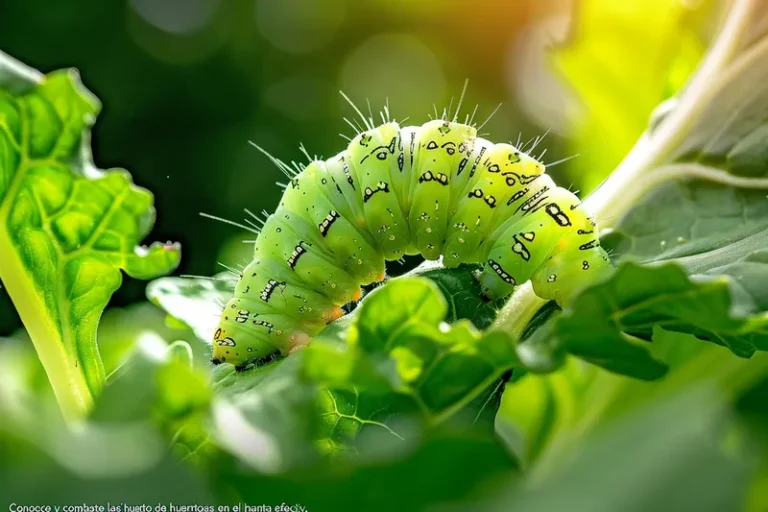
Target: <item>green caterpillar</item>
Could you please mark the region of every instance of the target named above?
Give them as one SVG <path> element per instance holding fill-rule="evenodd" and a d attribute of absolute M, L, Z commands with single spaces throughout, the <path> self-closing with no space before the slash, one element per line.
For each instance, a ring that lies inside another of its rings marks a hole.
<path fill-rule="evenodd" d="M 419 126 L 402 127 L 383 116 L 384 124 L 377 126 L 358 111 L 366 128 L 351 140 L 346 150 L 325 161 L 317 160 L 293 169 L 273 157 L 269 157 L 291 177 L 276 211 L 264 220 L 255 243 L 253 261 L 243 269 L 232 299 L 226 304 L 213 340 L 213 364 L 225 362 L 239 366 L 280 353 L 284 355 L 306 345 L 326 324 L 344 315 L 340 306 L 360 298 L 362 286 L 384 278 L 386 261 L 417 254 L 429 260 L 442 259 L 447 268 L 466 263 L 483 263 L 478 276 L 483 294 L 492 300 L 510 294 L 515 286 L 530 280 L 536 295 L 563 305 L 578 288 L 601 277 L 610 267 L 610 261 L 599 243 L 596 226 L 574 194 L 556 185 L 546 173 L 544 165 L 511 144 L 495 144 L 478 136 L 476 127 L 441 118 Z"/>

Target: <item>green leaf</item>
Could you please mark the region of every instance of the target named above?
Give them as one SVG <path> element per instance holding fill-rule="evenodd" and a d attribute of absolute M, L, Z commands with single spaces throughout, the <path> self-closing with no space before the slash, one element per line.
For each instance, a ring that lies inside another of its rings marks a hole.
<path fill-rule="evenodd" d="M 19 72 L 21 65 L 0 53 L 0 231 L 0 276 L 30 334 L 62 408 L 69 417 L 77 417 L 85 413 L 104 384 L 105 374 L 96 343 L 96 331 L 100 317 L 112 294 L 122 283 L 121 269 L 134 278 L 150 279 L 171 271 L 179 263 L 179 249 L 176 245 L 156 244 L 148 248 L 135 248 L 153 226 L 152 195 L 132 185 L 129 175 L 124 170 L 99 171 L 92 165 L 88 148 L 89 130 L 100 108 L 98 101 L 81 85 L 74 71 L 61 71 L 32 80 L 33 72 Z"/>
<path fill-rule="evenodd" d="M 384 446 L 409 446 L 419 429 L 452 419 L 455 425 L 491 431 L 502 387 L 501 377 L 515 361 L 514 347 L 506 336 L 498 332 L 484 337 L 465 319 L 449 327 L 443 322 L 449 307 L 438 286 L 425 277 L 394 279 L 370 293 L 357 309 L 336 327 L 322 332 L 309 347 L 286 358 L 237 372 L 229 365 L 217 365 L 212 375 L 216 398 L 213 406 L 216 436 L 226 449 L 262 472 L 275 472 L 309 463 L 321 455 L 350 453 L 373 457 Z M 213 297 L 229 292 L 215 281 L 165 278 L 150 285 L 149 296 L 204 334 L 201 309 L 188 308 L 190 304 L 215 307 Z"/>
<path fill-rule="evenodd" d="M 147 288 L 147 297 L 155 304 L 167 312 L 170 317 L 178 322 L 178 326 L 185 326 L 190 328 L 198 339 L 210 345 L 221 311 L 221 304 L 225 303 L 233 296 L 235 283 L 230 274 L 220 274 L 210 279 L 196 278 L 184 278 L 170 277 L 158 279 L 150 283 Z"/>
<path fill-rule="evenodd" d="M 496 332 L 483 335 L 464 319 L 449 326 L 443 322 L 448 311 L 447 302 L 434 283 L 426 278 L 402 278 L 393 281 L 371 293 L 360 308 L 357 320 L 347 335 L 347 346 L 339 347 L 336 341 L 324 341 L 322 334 L 307 350 L 307 373 L 311 379 L 333 388 L 389 389 L 393 392 L 411 397 L 418 405 L 428 421 L 438 423 L 453 415 L 490 387 L 494 387 L 502 375 L 518 362 L 514 346 L 506 335 Z"/>
<path fill-rule="evenodd" d="M 215 396 L 212 408 L 213 432 L 219 444 L 258 471 L 265 473 L 277 473 L 292 467 L 305 465 L 317 459 L 319 455 L 317 443 L 320 439 L 320 422 L 316 387 L 310 383 L 303 382 L 299 375 L 304 354 L 300 352 L 289 357 L 237 373 L 231 365 L 220 365 L 213 374 Z"/>
<path fill-rule="evenodd" d="M 621 266 L 608 281 L 584 291 L 575 301 L 572 307 L 558 322 L 558 335 L 569 352 L 614 371 L 641 378 L 652 379 L 663 375 L 665 366 L 650 356 L 649 344 L 641 339 L 650 339 L 654 325 L 668 330 L 690 333 L 728 347 L 733 353 L 742 357 L 751 357 L 756 347 L 768 350 L 768 315 L 737 284 L 722 276 L 712 275 L 689 278 L 678 265 L 668 264 L 653 268 L 646 268 L 629 263 Z"/>
<path fill-rule="evenodd" d="M 514 357 L 513 347 L 507 337 L 499 333 L 482 340 L 473 326 L 459 320 L 469 317 L 487 326 L 495 314 L 496 305 L 483 301 L 471 268 L 449 270 L 425 265 L 412 274 L 426 277 L 393 279 L 366 296 L 354 312 L 328 326 L 302 355 L 311 386 L 301 382 L 294 363 L 283 368 L 281 361 L 238 373 L 226 365 L 217 367 L 213 376 L 220 394 L 236 397 L 244 393 L 263 393 L 260 405 L 274 400 L 276 409 L 285 406 L 278 422 L 262 425 L 261 415 L 248 413 L 250 400 L 235 400 L 227 405 L 229 411 L 240 415 L 242 420 L 275 437 L 274 453 L 282 453 L 278 467 L 309 457 L 306 452 L 291 454 L 291 447 L 300 445 L 300 439 L 314 443 L 320 452 L 338 455 L 345 452 L 359 453 L 374 445 L 367 438 L 381 434 L 399 441 L 413 430 L 414 418 L 426 419 L 411 391 L 401 387 L 399 371 L 412 375 L 409 363 L 422 364 L 408 347 L 393 344 L 393 359 L 381 348 L 395 331 L 407 323 L 410 330 L 396 334 L 398 338 L 414 340 L 426 346 L 434 343 L 445 354 L 433 353 L 437 368 L 426 389 L 450 395 L 445 398 L 426 393 L 430 420 L 445 415 L 439 421 L 461 413 L 460 423 L 493 430 L 493 421 L 503 387 L 500 378 L 510 365 L 501 358 Z M 212 279 L 162 278 L 150 283 L 147 293 L 151 300 L 183 325 L 190 326 L 202 341 L 209 343 L 218 320 L 219 303 L 226 302 L 233 292 L 233 281 L 221 274 Z M 273 384 L 261 387 L 276 380 L 285 383 L 293 381 L 297 396 L 295 402 L 280 403 Z M 499 362 L 483 361 L 484 345 L 496 349 L 490 357 L 499 356 Z M 455 331 L 441 331 L 438 327 L 445 320 L 457 322 Z M 287 432 L 294 432 L 286 445 L 276 440 Z M 351 336 L 361 341 L 361 347 L 348 345 Z M 449 387 L 439 379 L 452 379 L 451 375 L 459 375 Z M 272 463 L 257 460 L 254 464 L 269 468 Z M 313 424 L 305 419 L 313 414 L 319 420 Z M 234 454 L 240 452 L 239 446 L 229 445 Z"/>
<path fill-rule="evenodd" d="M 407 275 L 426 277 L 433 281 L 440 289 L 448 304 L 447 322 L 452 323 L 464 318 L 470 321 L 479 329 L 487 329 L 496 317 L 497 311 L 503 304 L 503 299 L 496 302 L 490 302 L 484 299 L 479 281 L 475 277 L 473 273 L 479 266 L 465 265 L 455 269 L 449 269 L 428 264 L 424 264 Z"/>

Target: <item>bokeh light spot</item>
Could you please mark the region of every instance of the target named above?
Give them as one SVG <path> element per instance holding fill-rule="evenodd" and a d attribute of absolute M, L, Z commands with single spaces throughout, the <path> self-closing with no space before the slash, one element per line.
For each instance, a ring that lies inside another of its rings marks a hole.
<path fill-rule="evenodd" d="M 420 123 L 424 121 L 435 103 L 441 108 L 446 96 L 446 85 L 443 71 L 435 54 L 426 45 L 416 38 L 408 35 L 386 34 L 374 36 L 363 43 L 350 54 L 344 64 L 341 76 L 341 86 L 345 93 L 361 107 L 365 107 L 365 100 L 369 99 L 377 111 L 388 97 L 391 110 L 396 117 L 412 116 L 413 123 Z M 456 91 L 460 92 L 460 84 Z"/>
<path fill-rule="evenodd" d="M 209 23 L 219 6 L 221 0 L 131 0 L 131 5 L 138 15 L 148 23 L 166 32 L 173 34 L 187 34 L 201 29 Z"/>
<path fill-rule="evenodd" d="M 333 101 L 337 93 L 332 83 L 304 74 L 299 74 L 279 81 L 269 86 L 265 92 L 263 99 L 264 103 L 272 107 L 285 116 L 296 121 L 305 121 L 315 119 L 322 116 L 329 101 Z"/>
<path fill-rule="evenodd" d="M 330 40 L 342 24 L 346 13 L 345 5 L 342 0 L 256 0 L 256 19 L 259 30 L 268 41 L 277 48 L 289 53 L 305 53 L 318 49 Z"/>

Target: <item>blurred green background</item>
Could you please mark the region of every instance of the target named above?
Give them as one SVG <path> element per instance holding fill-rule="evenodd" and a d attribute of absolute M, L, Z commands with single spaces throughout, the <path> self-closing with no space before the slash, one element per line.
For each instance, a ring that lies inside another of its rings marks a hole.
<path fill-rule="evenodd" d="M 273 211 L 282 190 L 274 184 L 283 177 L 248 141 L 253 140 L 283 160 L 303 159 L 298 147 L 302 141 L 310 153 L 328 157 L 342 150 L 346 143 L 338 134 L 352 131 L 341 118 L 355 115 L 337 92 L 342 89 L 363 108 L 368 98 L 376 113 L 388 98 L 393 116 L 417 125 L 426 121 L 434 106 L 447 107 L 452 97 L 458 98 L 466 78 L 470 81 L 462 112 L 469 113 L 478 104 L 476 119 L 484 120 L 500 102 L 502 106 L 482 131 L 495 141 L 527 140 L 547 130 L 525 118 L 516 88 L 526 63 L 525 42 L 530 42 L 529 29 L 539 21 L 566 9 L 558 2 L 482 0 L 469 4 L 463 0 L 322 0 L 3 0 L 0 4 L 0 49 L 44 73 L 63 67 L 77 67 L 86 86 L 104 103 L 93 133 L 95 160 L 100 167 L 126 167 L 139 185 L 155 193 L 158 222 L 148 240 L 180 240 L 184 253 L 178 274 L 210 275 L 223 269 L 216 263 L 238 264 L 245 254 L 240 230 L 199 216 L 200 211 L 235 220 L 243 219 L 243 208 Z M 123 306 L 143 299 L 145 283 L 127 281 L 113 299 L 113 305 Z M 0 337 L 21 326 L 5 293 L 0 298 Z M 569 154 L 556 135 L 549 133 L 544 145 L 550 162 Z M 220 252 L 229 241 L 230 252 Z"/>

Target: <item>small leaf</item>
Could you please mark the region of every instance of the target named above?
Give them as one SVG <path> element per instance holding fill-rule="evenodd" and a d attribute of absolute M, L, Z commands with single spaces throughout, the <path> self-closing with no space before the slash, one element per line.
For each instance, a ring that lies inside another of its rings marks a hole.
<path fill-rule="evenodd" d="M 212 409 L 214 435 L 219 444 L 252 467 L 263 473 L 277 473 L 292 467 L 309 464 L 319 456 L 317 442 L 320 438 L 320 430 L 316 387 L 301 380 L 300 376 L 303 354 L 299 352 L 289 357 L 238 373 L 227 371 L 232 365 L 220 365 L 221 371 L 216 377 L 215 396 Z"/>
<path fill-rule="evenodd" d="M 222 305 L 230 299 L 234 291 L 235 282 L 228 274 L 220 274 L 210 279 L 169 277 L 158 279 L 150 283 L 147 288 L 147 296 L 151 301 L 164 310 L 180 326 L 185 326 L 191 328 L 197 338 L 206 343 L 210 344 L 222 309 Z"/>
<path fill-rule="evenodd" d="M 436 285 L 428 279 L 408 277 L 395 280 L 371 293 L 360 308 L 358 318 L 347 338 L 348 346 L 340 347 L 333 341 L 325 341 L 322 336 L 306 349 L 307 373 L 310 378 L 332 388 L 381 389 L 388 384 L 390 391 L 412 397 L 430 422 L 440 422 L 453 415 L 488 388 L 494 385 L 505 372 L 518 362 L 512 341 L 504 333 L 494 332 L 483 336 L 472 324 L 462 320 L 450 326 L 442 322 L 448 310 L 445 300 Z"/>
<path fill-rule="evenodd" d="M 613 371 L 646 379 L 656 378 L 664 374 L 664 365 L 651 356 L 647 342 L 639 338 L 650 339 L 653 326 L 662 326 L 668 330 L 690 333 L 726 346 L 739 356 L 748 357 L 754 352 L 753 341 L 763 345 L 768 318 L 746 294 L 735 293 L 728 278 L 713 276 L 688 277 L 680 267 L 672 263 L 650 268 L 627 263 L 619 268 L 608 281 L 583 291 L 558 322 L 557 333 L 570 352 Z"/>
<path fill-rule="evenodd" d="M 705 386 L 698 386 L 681 393 L 673 394 L 637 411 L 595 435 L 570 446 L 568 451 L 554 457 L 570 462 L 554 468 L 533 482 L 510 486 L 498 493 L 495 498 L 473 503 L 475 509 L 497 511 L 519 510 L 534 511 L 570 510 L 579 512 L 700 510 L 712 512 L 741 509 L 753 464 L 749 453 L 755 447 L 745 442 L 745 438 L 731 435 L 737 442 L 725 443 L 724 423 L 735 428 L 728 422 L 729 410 L 724 405 L 722 396 Z"/>

